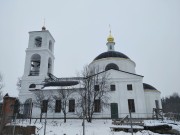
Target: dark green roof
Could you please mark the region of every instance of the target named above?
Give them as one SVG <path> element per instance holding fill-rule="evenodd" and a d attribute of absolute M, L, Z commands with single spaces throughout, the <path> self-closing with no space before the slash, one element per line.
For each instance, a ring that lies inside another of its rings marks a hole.
<path fill-rule="evenodd" d="M 120 52 L 114 51 L 108 51 L 103 53 L 102 53 L 95 58 L 94 60 L 99 60 L 100 59 L 112 57 L 121 58 L 129 59 L 129 57 L 124 54 Z"/>
<path fill-rule="evenodd" d="M 143 84 L 144 89 L 154 90 L 158 90 L 156 88 L 148 84 L 144 83 Z"/>

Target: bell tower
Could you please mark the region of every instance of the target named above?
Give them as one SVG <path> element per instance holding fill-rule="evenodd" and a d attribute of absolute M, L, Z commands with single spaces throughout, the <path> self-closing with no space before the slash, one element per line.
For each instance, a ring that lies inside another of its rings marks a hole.
<path fill-rule="evenodd" d="M 54 45 L 55 41 L 50 32 L 43 26 L 41 31 L 33 31 L 29 32 L 29 40 L 28 47 L 26 50 L 25 64 L 24 69 L 24 73 L 22 77 L 21 88 L 19 95 L 20 101 L 23 102 L 24 102 L 24 100 L 28 99 L 31 93 L 31 92 L 28 91 L 32 89 L 36 89 L 40 88 L 40 85 L 38 84 L 42 83 L 47 76 L 48 73 L 53 73 L 54 61 Z"/>

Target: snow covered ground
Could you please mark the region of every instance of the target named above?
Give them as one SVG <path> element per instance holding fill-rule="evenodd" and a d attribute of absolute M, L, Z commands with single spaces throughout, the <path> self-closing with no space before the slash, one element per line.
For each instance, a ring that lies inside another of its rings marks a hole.
<path fill-rule="evenodd" d="M 164 121 L 158 120 L 145 120 L 144 123 L 145 126 L 151 126 L 162 125 L 166 124 L 173 127 L 171 128 L 174 129 L 180 132 L 180 122 L 169 120 L 162 120 Z"/>
<path fill-rule="evenodd" d="M 46 135 L 83 135 L 83 131 L 82 120 L 69 120 L 69 118 L 65 124 L 63 121 L 63 119 L 59 120 L 54 120 L 50 119 L 52 120 L 47 120 L 46 133 Z M 121 132 L 117 132 L 111 131 L 110 127 L 114 127 L 116 125 L 112 125 L 112 120 L 93 120 L 92 123 L 89 123 L 85 122 L 85 135 L 131 135 L 131 133 Z M 169 123 L 173 128 L 179 131 L 180 131 L 180 123 L 175 124 L 171 124 L 175 122 L 169 121 L 163 121 L 165 122 L 154 120 L 149 120 L 144 122 L 146 126 L 147 125 L 161 125 L 165 123 Z M 36 127 L 40 130 L 37 130 L 37 134 L 42 135 L 44 135 L 44 120 L 40 123 L 39 121 L 34 124 L 34 121 L 32 121 L 32 125 L 36 125 Z M 136 135 L 161 135 L 150 131 L 147 131 L 143 130 L 133 134 Z M 20 122 L 19 124 L 24 126 L 29 125 L 29 124 L 28 120 L 27 122 L 23 121 L 25 122 Z"/>

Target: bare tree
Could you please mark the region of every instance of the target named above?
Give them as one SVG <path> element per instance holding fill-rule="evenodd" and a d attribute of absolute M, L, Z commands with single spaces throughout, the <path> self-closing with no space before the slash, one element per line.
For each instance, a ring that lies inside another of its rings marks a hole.
<path fill-rule="evenodd" d="M 85 65 L 83 72 L 82 70 L 82 75 L 84 78 L 82 82 L 82 84 L 85 89 L 86 90 L 80 91 L 79 92 L 79 93 L 81 97 L 78 101 L 78 106 L 80 106 L 81 107 L 83 112 L 86 116 L 87 121 L 91 123 L 92 119 L 94 112 L 98 112 L 102 111 L 105 106 L 106 108 L 109 104 L 108 103 L 109 96 L 108 95 L 109 88 L 108 81 L 108 76 L 109 76 L 106 71 L 100 71 L 99 67 L 88 68 L 90 67 L 86 66 Z"/>
<path fill-rule="evenodd" d="M 21 88 L 22 80 L 22 78 L 18 77 L 18 79 L 16 85 L 18 90 L 22 89 Z"/>
<path fill-rule="evenodd" d="M 54 101 L 59 100 L 61 101 L 61 109 L 64 115 L 64 123 L 66 123 L 66 116 L 68 112 L 67 110 L 68 102 L 70 98 L 70 96 L 74 91 L 75 90 L 71 87 L 65 87 L 67 88 L 62 87 L 58 90 L 57 91 L 57 95 L 54 95 L 53 98 L 54 99 L 56 100 Z"/>
<path fill-rule="evenodd" d="M 34 92 L 35 98 L 33 102 L 34 105 L 38 108 L 40 108 L 40 123 L 42 118 L 43 112 L 46 112 L 47 114 L 47 109 L 42 108 L 45 107 L 43 105 L 43 101 L 47 101 L 47 108 L 51 108 L 51 102 L 52 102 L 51 98 L 51 94 L 47 91 L 46 92 L 42 90 L 39 90 Z"/>

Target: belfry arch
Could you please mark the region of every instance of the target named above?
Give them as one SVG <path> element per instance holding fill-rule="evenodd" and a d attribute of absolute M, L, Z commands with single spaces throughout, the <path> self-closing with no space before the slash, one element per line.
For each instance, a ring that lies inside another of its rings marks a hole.
<path fill-rule="evenodd" d="M 35 46 L 37 47 L 41 47 L 42 43 L 42 37 L 39 37 L 39 36 L 35 38 Z"/>
<path fill-rule="evenodd" d="M 40 72 L 41 58 L 42 57 L 38 54 L 33 54 L 31 57 L 31 63 L 30 68 L 30 72 L 29 76 L 38 76 Z"/>
<path fill-rule="evenodd" d="M 48 73 L 52 73 L 52 59 L 50 57 L 48 60 Z"/>
<path fill-rule="evenodd" d="M 52 41 L 50 39 L 49 44 L 49 50 L 52 51 Z"/>

